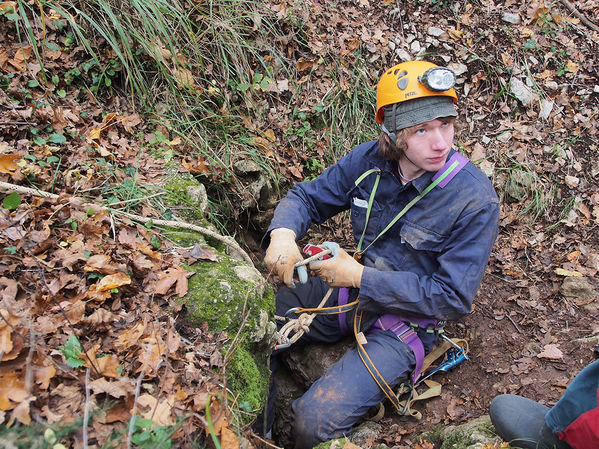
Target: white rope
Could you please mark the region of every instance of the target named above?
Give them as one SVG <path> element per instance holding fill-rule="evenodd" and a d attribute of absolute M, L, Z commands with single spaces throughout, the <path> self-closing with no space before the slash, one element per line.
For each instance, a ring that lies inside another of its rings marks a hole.
<path fill-rule="evenodd" d="M 275 319 L 279 321 L 288 321 L 277 333 L 276 345 L 293 344 L 298 340 L 306 333 L 310 331 L 309 327 L 317 314 L 305 312 L 303 313 L 297 318 L 290 319 L 290 318 L 275 315 Z M 327 249 L 294 264 L 294 271 L 297 267 L 306 265 L 315 260 L 317 260 L 331 253 L 331 250 Z M 321 308 L 324 307 L 334 288 L 330 287 L 318 306 L 317 308 Z M 290 337 L 288 336 L 294 334 Z"/>

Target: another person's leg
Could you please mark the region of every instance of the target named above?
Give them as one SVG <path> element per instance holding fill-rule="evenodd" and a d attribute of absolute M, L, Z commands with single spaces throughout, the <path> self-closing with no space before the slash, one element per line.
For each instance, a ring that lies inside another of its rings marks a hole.
<path fill-rule="evenodd" d="M 319 379 L 315 382 L 305 394 L 293 403 L 295 442 L 297 449 L 311 448 L 321 442 L 347 435 L 356 423 L 371 407 L 376 405 L 384 399 L 384 394 L 364 365 L 356 349 L 352 348 Z M 388 384 L 393 387 L 410 375 L 415 365 L 415 358 L 411 349 L 391 332 L 386 331 L 368 335 L 368 342 L 364 347 L 374 364 Z"/>
<path fill-rule="evenodd" d="M 580 372 L 571 383 L 562 397 L 552 409 L 548 407 L 526 398 L 515 395 L 500 395 L 492 401 L 490 409 L 490 417 L 499 435 L 514 447 L 529 449 L 559 449 L 564 448 L 585 449 L 599 447 L 599 361 L 595 361 Z"/>
<path fill-rule="evenodd" d="M 570 384 L 562 397 L 547 414 L 545 420 L 549 428 L 564 441 L 575 449 L 599 448 L 599 359 L 583 369 Z"/>
<path fill-rule="evenodd" d="M 521 396 L 509 394 L 496 396 L 491 403 L 489 411 L 492 423 L 500 437 L 511 445 L 510 447 L 526 449 L 568 449 L 567 445 L 558 438 L 545 423 L 545 417 L 550 408 L 532 400 Z"/>

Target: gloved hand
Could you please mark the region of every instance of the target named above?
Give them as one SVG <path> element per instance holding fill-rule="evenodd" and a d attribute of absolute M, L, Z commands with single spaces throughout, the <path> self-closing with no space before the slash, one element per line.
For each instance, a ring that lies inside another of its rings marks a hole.
<path fill-rule="evenodd" d="M 294 275 L 294 268 L 293 266 L 296 262 L 304 260 L 295 241 L 296 235 L 291 229 L 283 228 L 276 228 L 271 231 L 270 236 L 270 242 L 265 255 L 265 262 L 269 270 L 281 278 L 285 284 L 291 288 L 295 288 Z M 298 279 L 300 283 L 307 283 L 307 271 L 305 266 L 301 266 L 297 268 Z"/>
<path fill-rule="evenodd" d="M 340 248 L 338 244 L 333 242 L 324 242 L 322 246 L 324 246 L 332 251 L 330 259 L 313 261 L 309 265 L 310 270 L 326 282 L 330 287 L 350 287 L 359 288 L 364 267 L 346 252 Z"/>

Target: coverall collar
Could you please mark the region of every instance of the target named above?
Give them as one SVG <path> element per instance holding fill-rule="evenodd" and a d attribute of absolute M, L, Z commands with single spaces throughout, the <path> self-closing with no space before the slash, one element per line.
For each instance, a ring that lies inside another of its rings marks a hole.
<path fill-rule="evenodd" d="M 426 172 L 420 176 L 412 181 L 412 184 L 416 190 L 420 193 L 430 185 L 432 181 L 433 176 L 438 172 Z M 446 159 L 446 162 L 456 152 L 452 147 Z"/>

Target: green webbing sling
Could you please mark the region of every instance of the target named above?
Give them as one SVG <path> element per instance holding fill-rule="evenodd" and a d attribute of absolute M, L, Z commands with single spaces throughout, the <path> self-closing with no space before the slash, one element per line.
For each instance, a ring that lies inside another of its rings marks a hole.
<path fill-rule="evenodd" d="M 362 246 L 370 215 L 371 209 L 382 172 L 379 168 L 369 170 L 364 173 L 355 181 L 355 186 L 359 185 L 362 180 L 369 175 L 375 172 L 377 173 L 377 177 L 369 198 L 364 227 L 356 252 L 354 256 L 359 260 L 363 254 L 411 208 L 421 199 L 449 175 L 460 163 L 456 160 L 434 181 L 430 184 L 417 196 L 408 203 L 373 240 L 367 247 L 362 250 Z"/>

